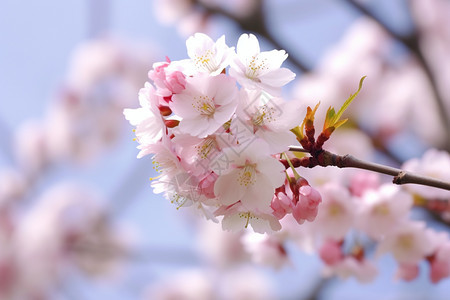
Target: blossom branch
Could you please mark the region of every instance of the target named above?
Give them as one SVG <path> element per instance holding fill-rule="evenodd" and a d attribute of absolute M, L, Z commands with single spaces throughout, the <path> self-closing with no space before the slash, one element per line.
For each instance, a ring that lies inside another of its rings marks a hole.
<path fill-rule="evenodd" d="M 323 150 L 311 156 L 298 159 L 298 158 L 290 159 L 294 167 L 305 167 L 312 168 L 318 166 L 326 167 L 329 166 L 335 166 L 339 168 L 355 168 L 367 170 L 383 174 L 394 176 L 393 183 L 398 185 L 407 184 L 416 184 L 434 187 L 447 190 L 450 190 L 450 183 L 433 178 L 409 172 L 396 168 L 362 160 L 348 154 L 343 156 L 335 154 L 325 150 Z M 310 152 L 300 147 L 294 146 L 290 146 L 289 150 L 296 152 Z"/>

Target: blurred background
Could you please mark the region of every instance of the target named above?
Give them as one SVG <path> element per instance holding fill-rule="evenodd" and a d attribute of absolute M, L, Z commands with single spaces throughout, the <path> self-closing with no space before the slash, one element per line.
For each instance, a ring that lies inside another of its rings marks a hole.
<path fill-rule="evenodd" d="M 414 282 L 407 283 L 394 280 L 395 262 L 390 256 L 383 256 L 376 261 L 380 273 L 374 282 L 363 284 L 354 279 L 324 279 L 323 266 L 316 254 L 308 254 L 296 241 L 284 245 L 290 261 L 255 260 L 252 250 L 245 247 L 241 235 L 224 233 L 213 224 L 206 224 L 182 209 L 178 210 L 160 195 L 153 194 L 149 178 L 155 176 L 149 156 L 138 160 L 132 127 L 123 119 L 122 109 L 138 107 L 137 93 L 147 80 L 147 73 L 156 61 L 187 59 L 185 39 L 195 32 L 207 32 L 214 40 L 225 34 L 228 46 L 235 46 L 241 33 L 254 32 L 260 41 L 262 50 L 285 49 L 290 55 L 285 64 L 298 75 L 285 91 L 286 99 L 301 99 L 312 106 L 320 100 L 323 111 L 330 105 L 339 106 L 356 88 L 360 77 L 367 75 L 364 88 L 348 114 L 351 126 L 337 133 L 330 147 L 340 154 L 352 153 L 359 157 L 399 167 L 410 158 L 421 157 L 428 148 L 450 150 L 449 116 L 450 112 L 450 4 L 448 0 L 315 0 L 143 0 L 127 1 L 109 0 L 23 1 L 1 0 L 0 8 L 0 299 L 361 299 L 447 299 L 450 288 L 449 279 L 431 285 L 425 270 Z M 443 230 L 448 230 L 448 218 L 434 218 L 420 210 L 415 217 L 424 218 Z"/>

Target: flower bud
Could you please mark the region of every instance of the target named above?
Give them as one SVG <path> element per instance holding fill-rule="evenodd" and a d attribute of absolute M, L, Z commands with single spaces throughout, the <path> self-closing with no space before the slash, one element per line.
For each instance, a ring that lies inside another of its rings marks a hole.
<path fill-rule="evenodd" d="M 162 116 L 170 116 L 172 113 L 172 109 L 171 111 L 170 107 L 166 106 L 159 106 L 159 109 Z"/>
<path fill-rule="evenodd" d="M 164 120 L 164 124 L 169 128 L 173 128 L 179 125 L 180 121 L 178 120 Z"/>

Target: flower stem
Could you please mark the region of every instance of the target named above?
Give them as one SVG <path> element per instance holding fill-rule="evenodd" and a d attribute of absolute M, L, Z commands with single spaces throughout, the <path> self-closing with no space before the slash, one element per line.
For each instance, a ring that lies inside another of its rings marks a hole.
<path fill-rule="evenodd" d="M 302 166 L 306 166 L 310 168 L 317 166 L 327 167 L 328 166 L 335 166 L 341 168 L 355 168 L 367 170 L 387 175 L 394 176 L 393 183 L 398 185 L 409 184 L 416 184 L 434 187 L 446 190 L 450 190 L 450 182 L 446 182 L 441 180 L 409 172 L 396 168 L 376 163 L 365 161 L 348 154 L 343 156 L 335 154 L 325 150 L 324 150 L 315 157 L 305 157 L 309 160 L 309 164 L 301 164 Z M 297 152 L 309 152 L 302 148 L 297 146 L 290 146 L 289 150 Z"/>

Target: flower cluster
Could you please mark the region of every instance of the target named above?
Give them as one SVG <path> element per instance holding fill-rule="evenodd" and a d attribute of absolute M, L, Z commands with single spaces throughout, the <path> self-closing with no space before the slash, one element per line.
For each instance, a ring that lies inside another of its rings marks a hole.
<path fill-rule="evenodd" d="M 135 126 L 136 139 L 139 143 L 139 158 L 152 153 L 154 167 L 160 174 L 152 183 L 155 193 L 162 193 L 178 207 L 192 207 L 209 219 L 217 222 L 221 220 L 223 229 L 238 231 L 250 225 L 256 233 L 278 233 L 270 235 L 260 235 L 249 231 L 239 243 L 254 262 L 267 264 L 278 268 L 289 262 L 285 245 L 288 240 L 295 241 L 318 253 L 329 273 L 345 278 L 352 276 L 363 282 L 370 282 L 377 274 L 377 269 L 367 252 L 375 252 L 375 258 L 389 252 L 398 263 L 397 278 L 412 280 L 418 276 L 420 262 L 429 262 L 431 282 L 437 282 L 450 275 L 449 236 L 426 227 L 425 223 L 410 219 L 410 212 L 414 205 L 422 205 L 441 213 L 448 213 L 448 205 L 443 205 L 439 199 L 448 199 L 448 191 L 437 191 L 421 188 L 404 189 L 390 184 L 383 184 L 375 174 L 350 170 L 335 172 L 329 169 L 301 169 L 301 177 L 296 168 L 326 165 L 327 153 L 322 147 L 332 133 L 347 120 L 341 120 L 342 114 L 360 91 L 365 77 L 361 79 L 358 90 L 352 94 L 337 112 L 331 106 L 327 111 L 323 129 L 316 139 L 314 121 L 318 105 L 313 110 L 296 101 L 285 102 L 281 97 L 281 88 L 296 77 L 293 72 L 280 66 L 288 56 L 283 50 L 261 52 L 256 36 L 244 34 L 240 37 L 236 49 L 226 46 L 224 36 L 215 41 L 203 34 L 196 34 L 187 40 L 188 60 L 156 63 L 149 73 L 150 80 L 139 93 L 141 108 L 124 110 L 125 117 Z M 431 150 L 420 160 L 412 160 L 403 165 L 404 169 L 419 171 L 435 177 L 447 178 L 448 154 Z M 299 157 L 288 151 L 290 146 L 298 141 L 309 155 Z M 316 191 L 303 176 L 316 186 Z M 433 202 L 426 201 L 427 196 L 433 198 Z M 300 127 L 300 118 L 306 114 Z"/>
<path fill-rule="evenodd" d="M 152 183 L 156 193 L 164 192 L 166 197 L 180 208 L 190 206 L 196 208 L 209 219 L 216 221 L 218 216 L 223 216 L 222 223 L 224 229 L 241 229 L 250 225 L 257 232 L 271 232 L 281 229 L 280 219 L 291 212 L 298 222 L 313 221 L 317 213 L 317 207 L 321 200 L 320 195 L 303 179 L 289 175 L 279 158 L 295 141 L 295 135 L 289 131 L 297 125 L 303 112 L 295 101 L 286 102 L 280 96 L 282 87 L 295 78 L 295 74 L 288 69 L 280 67 L 287 57 L 285 50 L 261 51 L 258 40 L 254 35 L 244 34 L 239 38 L 236 49 L 226 46 L 224 35 L 215 42 L 205 34 L 197 33 L 186 41 L 189 60 L 157 62 L 149 73 L 149 80 L 139 94 L 140 108 L 123 110 L 125 116 L 135 128 L 139 151 L 138 158 L 152 153 L 154 168 L 161 173 Z"/>

